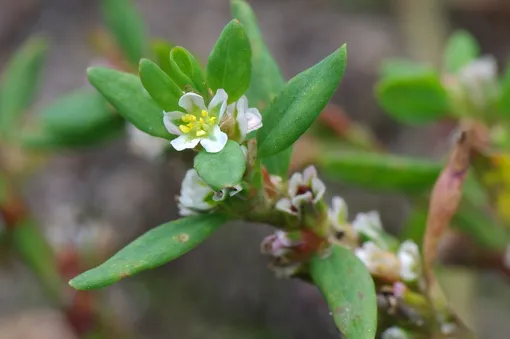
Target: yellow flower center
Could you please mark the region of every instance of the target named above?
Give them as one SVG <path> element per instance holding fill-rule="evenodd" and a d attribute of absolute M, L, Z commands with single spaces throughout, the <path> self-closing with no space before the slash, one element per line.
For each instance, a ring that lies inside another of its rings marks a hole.
<path fill-rule="evenodd" d="M 179 125 L 179 129 L 182 133 L 187 134 L 194 137 L 202 137 L 208 134 L 210 130 L 214 125 L 216 121 L 217 117 L 210 117 L 208 112 L 206 110 L 202 110 L 199 116 L 191 114 L 185 114 L 181 119 L 183 124 Z"/>

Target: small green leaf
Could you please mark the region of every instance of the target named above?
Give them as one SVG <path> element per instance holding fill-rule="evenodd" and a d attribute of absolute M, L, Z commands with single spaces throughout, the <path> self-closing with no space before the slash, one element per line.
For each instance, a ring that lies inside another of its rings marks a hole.
<path fill-rule="evenodd" d="M 98 93 L 92 89 L 79 89 L 62 96 L 42 110 L 39 117 L 43 128 L 47 130 L 57 137 L 69 139 L 89 139 L 94 138 L 97 133 L 105 128 L 113 128 L 124 125 L 124 119 L 113 111 L 108 105 L 105 99 Z"/>
<path fill-rule="evenodd" d="M 134 75 L 110 69 L 98 67 L 88 68 L 88 78 L 90 82 L 116 109 L 123 117 L 139 129 L 153 136 L 169 139 L 175 137 L 168 133 L 163 123 L 163 113 L 161 108 L 151 98 L 144 88 L 139 78 Z"/>
<path fill-rule="evenodd" d="M 436 74 L 424 74 L 415 76 L 395 77 L 387 78 L 379 82 L 376 88 L 376 94 L 379 104 L 395 119 L 400 122 L 413 125 L 429 123 L 444 117 L 447 115 L 449 107 L 449 100 L 446 90 L 443 88 L 439 78 Z"/>
<path fill-rule="evenodd" d="M 319 159 L 319 166 L 329 177 L 364 188 L 376 190 L 386 190 L 416 194 L 421 193 L 432 188 L 442 168 L 442 164 L 437 162 L 391 155 L 385 155 L 373 153 L 347 152 L 324 152 Z"/>
<path fill-rule="evenodd" d="M 101 288 L 112 284 L 120 280 L 149 269 L 153 269 L 171 261 L 191 250 L 206 239 L 217 229 L 228 220 L 225 216 L 217 214 L 205 214 L 203 215 L 189 217 L 166 223 L 147 232 L 129 244 L 104 263 L 72 279 L 69 283 L 72 287 L 78 290 L 87 290 Z"/>
<path fill-rule="evenodd" d="M 41 284 L 46 288 L 53 298 L 58 299 L 61 297 L 61 289 L 63 285 L 52 249 L 45 240 L 42 233 L 33 220 L 24 220 L 13 226 L 10 234 L 13 247 L 23 259 L 26 264 L 36 273 L 37 277 L 41 280 Z"/>
<path fill-rule="evenodd" d="M 181 110 L 178 104 L 180 98 L 183 94 L 183 92 L 179 87 L 158 65 L 147 59 L 141 59 L 139 66 L 139 71 L 141 82 L 149 94 L 160 107 L 167 112 Z"/>
<path fill-rule="evenodd" d="M 312 260 L 310 271 L 314 281 L 323 294 L 329 306 L 331 313 L 338 328 L 346 339 L 371 339 L 375 338 L 377 326 L 377 304 L 374 284 L 371 276 L 364 264 L 349 250 L 339 246 L 334 246 L 332 254 L 325 258 L 316 257 Z"/>
<path fill-rule="evenodd" d="M 459 30 L 452 35 L 447 43 L 444 54 L 444 65 L 447 72 L 456 73 L 462 68 L 480 56 L 480 46 L 474 37 L 469 33 L 467 31 Z"/>
<path fill-rule="evenodd" d="M 276 62 L 272 56 L 263 38 L 254 13 L 249 4 L 244 1 L 238 0 L 233 0 L 231 6 L 233 16 L 240 21 L 243 26 L 250 41 L 252 52 L 252 62 L 251 82 L 246 94 L 251 106 L 255 106 L 260 110 L 263 117 L 265 116 L 266 109 L 279 92 L 285 85 L 285 81 Z M 287 173 L 291 158 L 292 152 L 292 146 L 273 156 L 265 158 L 261 161 L 269 173 L 283 177 L 287 177 Z"/>
<path fill-rule="evenodd" d="M 187 85 L 191 85 L 196 89 L 204 96 L 208 96 L 206 81 L 199 63 L 193 55 L 183 47 L 175 47 L 171 50 L 170 57 L 170 63 L 172 70 L 172 75 L 176 78 L 181 80 L 183 89 Z"/>
<path fill-rule="evenodd" d="M 258 144 L 258 154 L 263 158 L 274 155 L 284 150 L 292 145 L 312 124 L 324 108 L 337 88 L 343 75 L 346 64 L 346 46 L 344 45 L 319 63 L 296 76 L 288 82 L 265 113 L 262 128 L 258 130 L 257 138 Z"/>
<path fill-rule="evenodd" d="M 146 30 L 142 19 L 132 0 L 102 0 L 101 7 L 103 18 L 113 34 L 119 46 L 123 51 L 130 62 L 135 66 L 139 61 L 145 52 Z"/>
<path fill-rule="evenodd" d="M 510 62 L 509 62 L 506 67 L 504 74 L 502 77 L 501 82 L 501 88 L 499 104 L 499 108 L 502 113 L 506 118 L 506 119 L 510 118 Z"/>
<path fill-rule="evenodd" d="M 229 140 L 223 149 L 217 153 L 208 153 L 204 150 L 197 155 L 194 160 L 194 167 L 201 178 L 212 188 L 217 191 L 227 187 L 232 187 L 240 183 L 246 169 L 246 161 L 242 149 L 236 142 Z"/>
<path fill-rule="evenodd" d="M 161 69 L 171 77 L 171 71 L 170 60 L 169 58 L 171 49 L 176 46 L 162 39 L 156 39 L 151 42 L 151 47 L 152 53 L 155 57 L 156 62 Z"/>
<path fill-rule="evenodd" d="M 0 133 L 11 134 L 16 131 L 15 124 L 22 113 L 30 106 L 37 87 L 48 46 L 47 41 L 40 37 L 34 37 L 26 41 L 20 49 L 15 53 L 7 64 L 1 78 L 2 82 L 0 88 Z"/>
<path fill-rule="evenodd" d="M 228 96 L 228 102 L 231 103 L 239 99 L 246 91 L 250 85 L 251 73 L 251 51 L 250 42 L 243 27 L 238 20 L 234 19 L 224 28 L 209 57 L 206 71 L 207 82 L 214 92 L 221 88 L 227 92 Z"/>
<path fill-rule="evenodd" d="M 415 76 L 421 76 L 421 75 L 434 73 L 434 69 L 429 65 L 418 63 L 410 60 L 402 59 L 390 59 L 384 61 L 381 66 L 379 72 L 382 78 L 404 77 Z"/>

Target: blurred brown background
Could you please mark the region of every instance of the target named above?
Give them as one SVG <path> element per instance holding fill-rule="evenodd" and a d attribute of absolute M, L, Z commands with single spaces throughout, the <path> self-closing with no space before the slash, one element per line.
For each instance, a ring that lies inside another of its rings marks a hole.
<path fill-rule="evenodd" d="M 460 27 L 468 29 L 479 39 L 485 53 L 495 54 L 503 66 L 510 53 L 510 3 L 506 0 L 252 0 L 251 4 L 256 12 L 269 45 L 287 78 L 314 64 L 344 42 L 348 44 L 348 69 L 334 101 L 345 109 L 351 118 L 369 125 L 383 144 L 396 153 L 440 158 L 447 146 L 447 136 L 441 139 L 434 128 L 412 128 L 400 126 L 390 120 L 377 106 L 373 97 L 373 87 L 381 60 L 395 56 L 406 56 L 437 63 L 444 41 L 451 30 Z M 340 338 L 316 288 L 298 281 L 278 281 L 266 269 L 264 260 L 258 253 L 260 240 L 271 231 L 259 225 L 230 224 L 219 231 L 202 246 L 176 261 L 163 267 L 126 280 L 102 292 L 105 303 L 121 326 L 135 338 L 225 339 L 236 338 Z M 187 166 L 184 157 L 154 164 L 131 155 L 121 139 L 103 148 L 57 156 L 27 184 L 25 193 L 34 212 L 57 251 L 63 251 L 67 243 L 91 241 L 107 251 L 121 246 L 152 226 L 177 217 L 174 199 Z M 101 25 L 96 0 L 0 0 L 0 68 L 14 49 L 32 32 L 42 32 L 50 38 L 52 45 L 36 107 L 46 105 L 59 94 L 86 84 L 84 69 L 98 58 L 87 44 L 91 30 Z M 20 262 L 9 260 L 0 267 L 0 339 L 73 339 L 60 314 L 50 306 L 36 280 Z M 228 0 L 137 0 L 137 4 L 148 24 L 151 36 L 162 37 L 188 48 L 205 59 L 221 30 L 230 17 Z M 351 217 L 359 211 L 380 210 L 384 224 L 395 231 L 402 225 L 409 206 L 403 197 L 395 195 L 380 195 L 332 184 L 328 194 L 340 194 L 348 200 Z M 481 290 L 483 295 L 478 299 L 484 338 L 509 338 L 509 303 L 501 302 L 504 289 L 492 290 L 490 275 Z M 499 297 L 493 298 L 483 293 L 490 290 Z"/>

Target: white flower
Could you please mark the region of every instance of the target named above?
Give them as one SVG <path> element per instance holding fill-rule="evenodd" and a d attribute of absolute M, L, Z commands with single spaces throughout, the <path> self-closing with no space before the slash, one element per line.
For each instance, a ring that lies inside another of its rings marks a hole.
<path fill-rule="evenodd" d="M 371 274 L 393 281 L 399 280 L 400 268 L 400 264 L 397 256 L 393 253 L 383 250 L 373 242 L 369 241 L 364 243 L 362 247 L 355 249 L 355 254 L 367 267 Z"/>
<path fill-rule="evenodd" d="M 405 281 L 412 281 L 416 280 L 419 276 L 420 266 L 420 256 L 419 249 L 416 243 L 408 240 L 401 244 L 397 254 L 400 264 L 400 274 L 401 278 Z"/>
<path fill-rule="evenodd" d="M 199 176 L 195 169 L 190 169 L 187 172 L 182 183 L 180 195 L 178 201 L 179 212 L 181 216 L 195 215 L 196 214 L 207 212 L 216 207 L 218 203 L 225 200 L 229 196 L 234 196 L 243 189 L 239 184 L 231 188 L 225 188 L 220 191 L 216 192 L 205 183 Z"/>
<path fill-rule="evenodd" d="M 304 170 L 303 174 L 299 173 L 294 173 L 289 180 L 288 189 L 288 197 L 279 200 L 276 205 L 277 209 L 294 215 L 298 215 L 302 205 L 306 203 L 317 203 L 323 196 L 325 192 L 325 185 L 317 176 L 316 167 L 310 166 Z"/>
<path fill-rule="evenodd" d="M 195 169 L 189 169 L 187 172 L 182 183 L 180 195 L 178 201 L 180 215 L 184 216 L 197 214 L 201 212 L 206 212 L 214 208 L 215 205 L 212 199 L 214 192 L 199 176 Z"/>
<path fill-rule="evenodd" d="M 382 333 L 381 338 L 382 339 L 407 339 L 408 337 L 406 333 L 399 327 L 395 326 L 394 326 L 387 329 Z"/>
<path fill-rule="evenodd" d="M 348 211 L 347 205 L 343 198 L 339 197 L 340 196 L 335 196 L 332 200 L 332 208 L 328 208 L 328 216 L 330 220 L 330 222 L 334 224 L 335 225 L 343 225 L 347 223 Z"/>
<path fill-rule="evenodd" d="M 127 134 L 128 138 L 127 140 L 129 148 L 133 154 L 143 157 L 149 160 L 153 160 L 160 156 L 164 151 L 167 145 L 167 141 L 150 135 L 140 130 L 133 125 L 128 123 L 127 128 Z"/>
<path fill-rule="evenodd" d="M 458 78 L 460 84 L 466 91 L 469 100 L 481 108 L 485 107 L 488 101 L 492 100 L 496 94 L 497 84 L 497 62 L 493 56 L 486 56 L 472 62 L 464 67 L 459 71 Z"/>
<path fill-rule="evenodd" d="M 165 126 L 170 133 L 179 136 L 171 142 L 172 146 L 179 151 L 186 149 L 193 149 L 200 143 L 207 152 L 214 153 L 221 151 L 227 142 L 228 138 L 227 134 L 221 131 L 219 124 L 226 110 L 228 97 L 226 92 L 219 88 L 206 109 L 203 97 L 194 93 L 187 93 L 182 96 L 179 101 L 179 105 L 186 110 L 186 114 L 180 111 L 164 112 L 164 117 L 163 119 Z"/>
<path fill-rule="evenodd" d="M 258 129 L 262 126 L 262 117 L 260 113 L 257 108 L 248 108 L 248 100 L 246 96 L 242 96 L 238 101 L 229 105 L 227 109 L 228 114 L 235 118 L 239 133 L 239 143 L 245 142 L 247 134 Z"/>
<path fill-rule="evenodd" d="M 360 233 L 366 237 L 370 240 L 374 242 L 379 246 L 386 249 L 387 245 L 381 235 L 383 231 L 379 213 L 376 211 L 372 211 L 367 213 L 358 213 L 352 224 L 356 232 Z"/>

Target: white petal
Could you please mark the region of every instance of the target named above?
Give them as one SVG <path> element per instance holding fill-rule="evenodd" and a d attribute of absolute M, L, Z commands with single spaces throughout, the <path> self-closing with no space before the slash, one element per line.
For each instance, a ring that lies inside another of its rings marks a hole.
<path fill-rule="evenodd" d="M 291 200 L 292 201 L 292 205 L 299 208 L 300 207 L 304 204 L 307 203 L 311 202 L 313 198 L 313 193 L 309 191 L 306 193 L 294 196 Z"/>
<path fill-rule="evenodd" d="M 254 108 L 251 108 L 246 111 L 245 115 L 247 122 L 247 132 L 249 133 L 258 129 L 262 127 L 262 117 L 258 109 Z"/>
<path fill-rule="evenodd" d="M 179 214 L 181 216 L 189 216 L 198 214 L 197 212 L 193 210 L 188 208 L 181 204 L 178 204 Z"/>
<path fill-rule="evenodd" d="M 358 213 L 355 219 L 352 223 L 353 228 L 359 233 L 360 233 L 372 240 L 380 240 L 380 232 L 382 228 L 380 218 L 378 212 L 373 211 L 368 213 Z"/>
<path fill-rule="evenodd" d="M 208 111 L 211 113 L 215 113 L 217 110 L 217 121 L 219 122 L 221 119 L 227 107 L 227 102 L 228 96 L 226 92 L 222 89 L 218 89 L 215 95 L 209 104 Z"/>
<path fill-rule="evenodd" d="M 180 135 L 182 134 L 178 127 L 173 121 L 181 118 L 184 114 L 181 112 L 175 111 L 173 112 L 164 112 L 164 114 L 163 121 L 166 128 L 169 132 L 170 133 L 176 135 Z"/>
<path fill-rule="evenodd" d="M 313 179 L 316 178 L 317 178 L 317 172 L 314 166 L 312 165 L 306 168 L 303 173 L 303 182 L 306 184 L 311 185 Z"/>
<path fill-rule="evenodd" d="M 401 244 L 397 254 L 400 264 L 400 275 L 404 281 L 412 281 L 417 279 L 418 275 L 420 256 L 418 246 L 414 242 L 410 241 L 406 241 Z"/>
<path fill-rule="evenodd" d="M 207 138 L 203 138 L 200 142 L 206 151 L 210 153 L 216 153 L 221 151 L 224 147 L 228 141 L 228 137 L 225 133 L 221 131 L 219 126 L 215 125 L 212 132 Z"/>
<path fill-rule="evenodd" d="M 185 93 L 179 100 L 179 106 L 184 108 L 187 112 L 194 112 L 199 109 L 200 110 L 206 110 L 206 108 L 203 97 L 195 93 Z"/>
<path fill-rule="evenodd" d="M 181 135 L 175 139 L 171 141 L 171 145 L 178 151 L 181 151 L 185 149 L 192 149 L 196 147 L 200 140 L 200 138 L 191 139 L 186 135 Z"/>
<path fill-rule="evenodd" d="M 231 197 L 237 194 L 242 191 L 242 186 L 239 184 L 231 188 L 229 194 Z"/>
<path fill-rule="evenodd" d="M 297 215 L 297 213 L 296 212 L 292 210 L 292 205 L 290 200 L 285 198 L 281 199 L 276 203 L 276 209 L 293 215 Z"/>
<path fill-rule="evenodd" d="M 381 339 L 407 339 L 408 337 L 406 333 L 400 328 L 396 326 L 393 326 L 384 331 L 381 335 Z"/>
<path fill-rule="evenodd" d="M 248 101 L 247 97 L 243 95 L 238 101 L 237 100 L 236 107 L 239 115 L 240 114 L 245 115 L 248 109 Z"/>
<path fill-rule="evenodd" d="M 313 202 L 316 203 L 320 200 L 321 200 L 324 195 L 326 188 L 325 184 L 319 179 L 316 177 L 312 179 L 312 193 L 313 191 L 314 198 Z"/>
<path fill-rule="evenodd" d="M 294 173 L 291 177 L 289 181 L 288 188 L 288 193 L 289 197 L 293 197 L 297 194 L 299 186 L 303 184 L 303 177 L 301 173 Z"/>
<path fill-rule="evenodd" d="M 338 196 L 334 196 L 332 200 L 332 208 L 328 210 L 328 214 L 330 218 L 333 222 L 343 224 L 347 222 L 348 214 L 348 208 L 346 203 L 344 199 Z"/>

